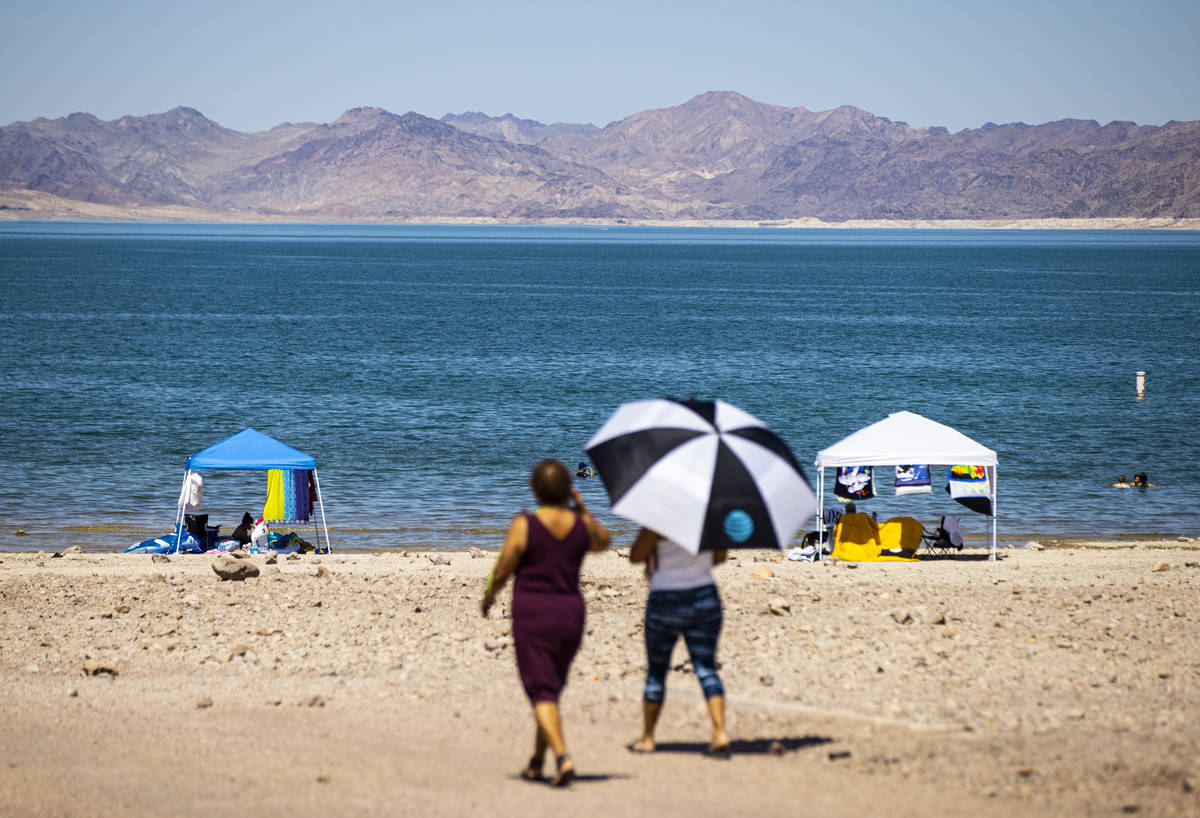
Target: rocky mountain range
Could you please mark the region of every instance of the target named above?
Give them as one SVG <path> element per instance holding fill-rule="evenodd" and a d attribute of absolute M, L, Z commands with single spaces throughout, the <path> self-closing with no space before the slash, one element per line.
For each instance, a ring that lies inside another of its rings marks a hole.
<path fill-rule="evenodd" d="M 1160 126 L 1066 120 L 1039 125 L 987 125 L 950 134 L 945 128 L 915 128 L 848 106 L 820 112 L 764 104 L 731 92 L 708 92 L 675 107 L 645 111 L 601 127 L 464 113 L 435 119 L 411 112 L 399 116 L 378 108 L 354 108 L 332 123 L 288 123 L 260 133 L 234 132 L 183 106 L 161 114 L 104 121 L 85 113 L 0 127 L 0 191 L 35 191 L 69 200 L 123 206 L 172 205 L 245 216 L 378 220 L 446 218 L 655 220 L 950 219 L 1141 217 L 1200 218 L 1200 122 L 1173 122 Z"/>

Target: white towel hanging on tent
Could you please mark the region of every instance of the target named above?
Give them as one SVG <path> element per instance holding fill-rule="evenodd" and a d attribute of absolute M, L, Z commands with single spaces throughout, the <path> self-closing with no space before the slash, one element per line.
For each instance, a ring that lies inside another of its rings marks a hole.
<path fill-rule="evenodd" d="M 194 471 L 188 471 L 185 477 L 178 504 L 187 510 L 196 510 L 201 509 L 203 489 L 203 480 L 201 475 Z"/>

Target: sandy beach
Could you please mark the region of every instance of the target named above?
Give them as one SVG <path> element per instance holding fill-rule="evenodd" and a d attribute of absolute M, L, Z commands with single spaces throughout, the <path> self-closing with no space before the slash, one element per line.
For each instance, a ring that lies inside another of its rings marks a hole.
<path fill-rule="evenodd" d="M 641 620 L 646 591 L 640 574 L 617 548 L 584 563 L 589 628 L 563 701 L 566 732 L 581 778 L 566 792 L 516 779 L 532 741 L 531 719 L 513 664 L 507 591 L 489 619 L 480 618 L 477 599 L 496 552 L 346 553 L 256 562 L 262 575 L 243 582 L 220 581 L 206 556 L 170 558 L 101 553 L 0 553 L 0 802 L 6 815 L 410 815 L 618 813 L 629 815 L 1200 815 L 1200 543 L 1064 543 L 1041 551 L 1008 549 L 993 563 L 980 550 L 957 559 L 909 564 L 796 563 L 775 553 L 743 552 L 717 571 L 727 615 L 719 655 L 728 695 L 732 761 L 703 758 L 708 735 L 698 687 L 677 645 L 656 754 L 638 757 L 623 749 L 637 735 L 643 668 Z"/>

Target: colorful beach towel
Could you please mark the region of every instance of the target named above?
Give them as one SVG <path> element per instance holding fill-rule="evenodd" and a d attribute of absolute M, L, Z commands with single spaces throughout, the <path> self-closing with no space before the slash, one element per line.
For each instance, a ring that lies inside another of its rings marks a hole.
<path fill-rule="evenodd" d="M 312 515 L 315 497 L 314 484 L 311 470 L 292 470 L 270 469 L 268 473 L 267 496 L 263 511 L 263 518 L 269 521 L 308 521 Z"/>
<path fill-rule="evenodd" d="M 875 497 L 873 466 L 863 467 L 838 467 L 834 490 L 834 495 L 843 502 L 861 501 Z"/>
<path fill-rule="evenodd" d="M 990 484 L 985 466 L 970 465 L 953 465 L 949 467 L 947 478 L 947 490 L 951 498 L 973 511 L 984 514 L 991 514 Z"/>
<path fill-rule="evenodd" d="M 895 492 L 896 496 L 925 493 L 932 493 L 931 482 L 928 463 L 921 465 L 896 465 L 895 470 Z"/>

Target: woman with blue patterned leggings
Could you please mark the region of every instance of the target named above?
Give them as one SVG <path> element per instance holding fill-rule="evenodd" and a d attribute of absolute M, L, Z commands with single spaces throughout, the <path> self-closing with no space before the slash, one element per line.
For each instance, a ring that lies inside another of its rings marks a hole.
<path fill-rule="evenodd" d="M 704 693 L 713 728 L 708 754 L 724 758 L 729 756 L 730 741 L 724 727 L 724 689 L 716 669 L 716 649 L 722 622 L 721 604 L 711 569 L 725 559 L 725 551 L 702 551 L 698 556 L 649 529 L 642 529 L 632 547 L 630 562 L 646 564 L 650 583 L 644 626 L 648 665 L 643 701 L 643 736 L 628 748 L 635 752 L 652 752 L 655 748 L 654 730 L 665 698 L 665 686 L 672 650 L 680 635 L 685 639 L 695 673 Z"/>

